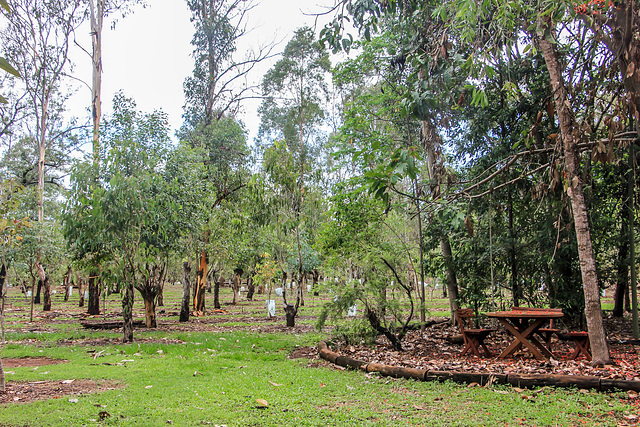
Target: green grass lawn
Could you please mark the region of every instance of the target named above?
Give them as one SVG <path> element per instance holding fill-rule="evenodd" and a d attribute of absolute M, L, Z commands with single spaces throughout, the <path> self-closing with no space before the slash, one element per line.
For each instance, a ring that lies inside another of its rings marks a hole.
<path fill-rule="evenodd" d="M 31 324 L 23 311 L 9 311 L 7 343 L 2 352 L 3 358 L 28 357 L 46 357 L 65 359 L 69 363 L 34 367 L 12 368 L 7 381 L 58 381 L 70 379 L 108 380 L 121 385 L 112 390 L 78 396 L 53 396 L 48 400 L 0 405 L 0 426 L 74 426 L 97 425 L 148 426 L 172 425 L 283 426 L 333 426 L 400 425 L 423 426 L 522 425 L 529 426 L 620 425 L 635 409 L 624 393 L 606 394 L 548 388 L 523 391 L 501 386 L 487 388 L 386 378 L 353 371 L 345 371 L 311 359 L 288 359 L 289 354 L 298 347 L 315 346 L 325 333 L 277 333 L 261 334 L 240 330 L 229 332 L 172 332 L 136 330 L 135 337 L 153 341 L 121 345 L 100 345 L 74 344 L 69 341 L 120 337 L 120 331 L 91 331 L 82 329 L 72 315 L 57 317 L 50 322 L 39 320 Z M 207 316 L 197 320 L 204 323 L 229 319 L 229 326 L 254 326 L 250 319 L 237 321 L 240 316 L 254 316 L 257 325 L 264 316 L 264 297 L 258 296 L 255 302 L 244 302 L 238 307 L 224 306 L 230 313 Z M 165 310 L 169 314 L 179 306 L 179 289 L 168 289 Z M 309 316 L 318 311 L 323 298 L 309 298 L 299 314 Z M 109 310 L 118 310 L 118 295 L 106 303 Z M 175 323 L 175 317 L 159 317 L 160 323 Z M 257 399 L 267 400 L 269 406 L 260 409 Z M 137 315 L 142 315 L 141 301 L 136 297 Z M 101 421 L 99 412 L 105 412 L 109 415 Z M 275 320 L 284 324 L 284 318 Z"/>

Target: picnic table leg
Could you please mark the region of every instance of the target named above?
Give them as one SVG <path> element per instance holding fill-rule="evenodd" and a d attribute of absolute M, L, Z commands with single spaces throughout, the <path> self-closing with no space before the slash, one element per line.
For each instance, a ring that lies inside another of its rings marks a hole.
<path fill-rule="evenodd" d="M 541 352 L 537 349 L 535 345 L 526 338 L 530 335 L 544 323 L 548 319 L 536 319 L 521 333 L 508 319 L 497 318 L 516 339 L 499 355 L 499 358 L 504 358 L 511 354 L 523 345 L 527 347 L 532 354 L 539 360 L 544 360 L 546 359 Z M 542 345 L 534 338 L 531 339 L 537 343 L 538 347 Z M 545 354 L 548 353 L 551 358 L 552 355 L 548 350 L 544 349 Z"/>

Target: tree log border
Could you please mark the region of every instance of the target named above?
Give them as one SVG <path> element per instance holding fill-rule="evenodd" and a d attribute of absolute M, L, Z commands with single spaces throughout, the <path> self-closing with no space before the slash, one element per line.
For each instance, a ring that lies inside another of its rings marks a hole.
<path fill-rule="evenodd" d="M 630 390 L 640 392 L 640 381 L 611 379 L 592 376 L 547 374 L 501 374 L 486 372 L 431 371 L 431 370 L 392 366 L 375 363 L 369 363 L 338 354 L 330 350 L 326 342 L 322 341 L 318 344 L 318 353 L 321 358 L 342 367 L 365 371 L 369 373 L 376 372 L 386 376 L 424 381 L 436 381 L 443 382 L 448 380 L 458 383 L 476 383 L 482 386 L 494 384 L 502 384 L 525 388 L 534 388 L 548 386 L 567 388 L 593 389 L 601 392 L 626 391 Z"/>

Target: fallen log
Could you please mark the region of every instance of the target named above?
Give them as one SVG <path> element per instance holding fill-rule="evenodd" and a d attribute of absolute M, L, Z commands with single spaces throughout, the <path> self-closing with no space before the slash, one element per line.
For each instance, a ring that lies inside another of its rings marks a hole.
<path fill-rule="evenodd" d="M 612 391 L 619 390 L 640 392 L 640 381 L 607 379 L 598 377 L 590 376 L 546 374 L 500 374 L 488 372 L 473 372 L 431 371 L 412 368 L 391 366 L 377 363 L 368 363 L 345 356 L 340 355 L 330 350 L 325 342 L 320 342 L 318 346 L 319 356 L 325 360 L 343 367 L 365 370 L 367 372 L 376 372 L 386 376 L 424 381 L 450 381 L 469 384 L 476 383 L 482 386 L 494 384 L 502 384 L 525 388 L 533 388 L 549 386 L 567 388 L 591 389 L 599 391 Z"/>
<path fill-rule="evenodd" d="M 87 329 L 102 330 L 107 330 L 118 329 L 123 327 L 123 321 L 121 320 L 119 321 L 102 321 L 98 322 L 92 321 L 81 321 L 80 323 L 82 327 Z M 145 327 L 146 325 L 143 320 L 136 320 L 132 323 L 134 327 Z"/>

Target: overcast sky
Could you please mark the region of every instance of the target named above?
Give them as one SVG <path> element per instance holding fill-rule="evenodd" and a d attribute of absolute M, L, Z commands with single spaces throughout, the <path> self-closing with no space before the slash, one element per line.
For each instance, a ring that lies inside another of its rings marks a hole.
<path fill-rule="evenodd" d="M 193 26 L 190 21 L 190 13 L 184 0 L 148 0 L 149 6 L 145 8 L 137 7 L 132 15 L 119 19 L 114 30 L 107 28 L 110 24 L 105 22 L 103 37 L 103 112 L 108 114 L 111 110 L 111 101 L 115 92 L 122 89 L 127 96 L 135 100 L 139 110 L 149 112 L 160 108 L 169 115 L 170 124 L 174 130 L 180 127 L 182 120 L 182 108 L 184 103 L 183 84 L 186 77 L 191 74 L 193 67 L 191 39 L 193 35 Z M 240 53 L 249 46 L 272 41 L 283 41 L 278 50 L 282 50 L 296 28 L 306 25 L 313 26 L 315 18 L 304 14 L 321 12 L 324 5 L 333 4 L 333 0 L 257 0 L 256 5 L 247 18 L 248 27 L 254 29 L 244 42 L 248 45 L 240 46 Z M 86 86 L 79 89 L 71 105 L 73 115 L 82 116 L 82 110 L 90 106 L 90 90 Z M 77 76 L 90 83 L 91 77 L 90 58 L 78 51 L 74 55 Z M 245 105 L 245 112 L 241 117 L 253 135 L 260 123 L 256 113 L 259 100 Z M 262 65 L 262 68 L 252 77 L 259 83 L 263 74 L 278 58 Z M 78 34 L 84 38 L 89 41 L 88 34 Z"/>

